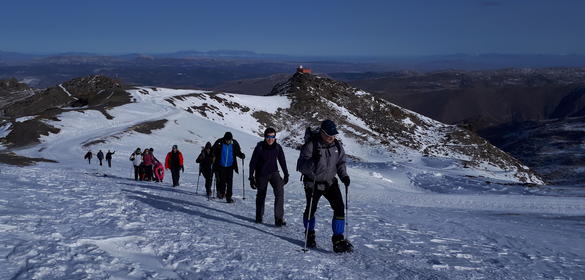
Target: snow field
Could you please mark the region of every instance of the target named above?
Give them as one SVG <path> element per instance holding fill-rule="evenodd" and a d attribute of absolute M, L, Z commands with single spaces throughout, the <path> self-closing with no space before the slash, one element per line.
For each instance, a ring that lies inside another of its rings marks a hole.
<path fill-rule="evenodd" d="M 300 251 L 304 243 L 302 217 L 305 201 L 299 174 L 294 171 L 298 151 L 284 148 L 291 179 L 285 190 L 285 218 L 288 224 L 283 228 L 273 227 L 273 193 L 269 190 L 263 224 L 254 224 L 255 191 L 246 188 L 246 200 L 242 200 L 242 173 L 234 175 L 235 205 L 204 198 L 203 177 L 195 195 L 198 170 L 194 161 L 204 143 L 216 139 L 231 130 L 247 155 L 244 177 L 248 175 L 247 165 L 255 142 L 262 140 L 242 122 L 218 123 L 174 107 L 163 99 L 176 94 L 175 90 L 159 90 L 147 95 L 133 92 L 138 102 L 112 109 L 113 121 L 96 112 L 69 112 L 60 116 L 61 134 L 43 137 L 44 144 L 18 152 L 22 154 L 59 160 L 58 164 L 43 163 L 32 167 L 1 166 L 0 201 L 0 272 L 1 279 L 57 279 L 61 278 L 112 279 L 497 279 L 580 279 L 585 273 L 585 254 L 584 235 L 585 198 L 576 196 L 566 196 L 544 188 L 529 189 L 497 182 L 488 183 L 472 170 L 458 170 L 450 160 L 410 156 L 407 160 L 384 159 L 377 151 L 370 151 L 379 160 L 348 164 L 352 182 L 350 188 L 347 236 L 357 249 L 354 253 L 341 255 L 332 253 L 330 241 L 332 212 L 325 198 L 320 201 L 317 213 L 317 249 L 304 253 Z M 185 167 L 180 188 L 170 188 L 169 173 L 163 183 L 133 181 L 129 155 L 137 147 L 153 147 L 157 158 L 163 161 L 172 144 L 178 144 L 185 157 Z M 90 166 L 82 159 L 86 149 L 81 145 L 99 139 L 106 140 L 91 147 L 92 151 L 112 149 L 116 151 L 112 168 L 96 165 L 96 158 Z M 140 122 L 168 119 L 165 128 L 147 134 L 125 131 Z M 249 105 L 268 103 L 255 100 Z"/>

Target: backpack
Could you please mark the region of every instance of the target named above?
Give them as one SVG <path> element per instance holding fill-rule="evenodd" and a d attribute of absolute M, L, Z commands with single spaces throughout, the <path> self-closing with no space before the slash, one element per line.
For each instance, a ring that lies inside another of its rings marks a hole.
<path fill-rule="evenodd" d="M 320 134 L 320 128 L 314 129 L 310 128 L 312 127 L 307 127 L 305 130 L 304 138 L 304 142 L 303 146 L 311 142 L 313 143 L 313 154 L 316 153 L 317 147 L 317 141 L 319 140 Z M 341 154 L 341 147 L 339 141 L 335 138 L 334 142 L 337 148 L 339 154 Z M 300 171 L 300 162 L 297 162 L 297 171 Z"/>

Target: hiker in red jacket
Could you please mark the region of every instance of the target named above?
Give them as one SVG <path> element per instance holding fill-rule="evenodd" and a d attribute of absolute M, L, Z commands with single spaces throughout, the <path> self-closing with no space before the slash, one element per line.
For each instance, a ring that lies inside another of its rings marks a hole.
<path fill-rule="evenodd" d="M 173 145 L 172 148 L 171 152 L 168 153 L 165 160 L 165 168 L 171 170 L 173 183 L 173 187 L 178 187 L 179 185 L 179 181 L 180 175 L 179 170 L 183 171 L 184 173 L 183 158 L 182 153 L 179 151 L 177 145 Z"/>

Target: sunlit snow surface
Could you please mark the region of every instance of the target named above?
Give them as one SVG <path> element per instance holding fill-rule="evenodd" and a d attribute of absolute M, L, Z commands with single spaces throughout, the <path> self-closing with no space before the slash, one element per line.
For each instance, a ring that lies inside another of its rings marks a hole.
<path fill-rule="evenodd" d="M 285 217 L 288 224 L 283 228 L 273 227 L 273 195 L 269 189 L 264 224 L 254 224 L 255 192 L 247 186 L 244 201 L 242 195 L 242 173 L 234 175 L 235 205 L 216 200 L 208 201 L 203 195 L 202 178 L 196 195 L 197 173 L 196 156 L 205 142 L 215 140 L 229 130 L 241 144 L 247 156 L 246 165 L 256 142 L 261 140 L 256 134 L 257 128 L 247 115 L 230 112 L 213 121 L 185 111 L 185 107 L 197 105 L 193 103 L 172 105 L 163 99 L 177 94 L 176 90 L 160 90 L 145 95 L 132 90 L 136 102 L 109 111 L 115 118 L 109 121 L 99 112 L 92 111 L 63 113 L 53 124 L 63 130 L 58 134 L 44 137 L 41 145 L 23 150 L 18 154 L 57 160 L 58 164 L 43 163 L 32 167 L 0 166 L 0 279 L 583 279 L 585 272 L 585 194 L 578 189 L 561 189 L 553 187 L 525 188 L 479 177 L 476 171 L 458 168 L 448 160 L 413 156 L 405 160 L 384 159 L 385 153 L 365 150 L 367 162 L 349 164 L 350 186 L 347 236 L 355 246 L 355 253 L 339 255 L 332 252 L 330 242 L 332 212 L 325 199 L 321 199 L 317 217 L 317 249 L 303 254 L 302 212 L 305 203 L 299 174 L 294 171 L 298 151 L 285 147 L 291 179 L 285 190 Z M 168 173 L 163 184 L 133 181 L 129 155 L 136 148 L 153 147 L 157 158 L 162 160 L 173 144 L 177 144 L 185 157 L 186 171 L 181 177 L 181 188 L 171 189 Z M 82 157 L 86 151 L 82 144 L 101 139 L 105 142 L 90 147 L 94 153 L 99 149 L 116 151 L 112 168 L 96 165 L 96 158 L 90 166 Z M 253 97 L 233 95 L 257 111 L 289 106 L 285 97 Z M 164 128 L 147 135 L 126 130 L 133 125 L 161 119 L 169 120 Z M 200 91 L 185 90 L 179 94 L 204 93 Z M 357 145 L 348 142 L 348 151 Z"/>

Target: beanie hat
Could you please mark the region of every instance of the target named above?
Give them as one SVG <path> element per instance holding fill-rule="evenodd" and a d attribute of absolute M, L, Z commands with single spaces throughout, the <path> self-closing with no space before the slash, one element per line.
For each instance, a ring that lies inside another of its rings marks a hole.
<path fill-rule="evenodd" d="M 264 132 L 264 136 L 266 136 L 271 133 L 277 134 L 276 133 L 276 132 L 274 128 L 270 127 L 269 127 L 267 128 L 266 128 Z"/>
<path fill-rule="evenodd" d="M 339 134 L 336 128 L 336 125 L 333 121 L 329 120 L 326 120 L 321 123 L 321 130 L 327 134 L 327 135 L 332 136 Z"/>

